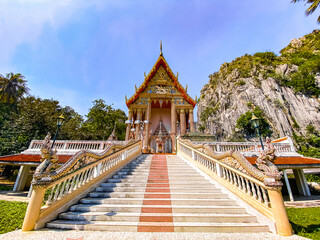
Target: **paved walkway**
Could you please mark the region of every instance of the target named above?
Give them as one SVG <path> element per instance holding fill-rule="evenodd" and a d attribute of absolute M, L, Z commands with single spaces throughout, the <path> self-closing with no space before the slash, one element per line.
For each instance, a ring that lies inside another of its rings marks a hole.
<path fill-rule="evenodd" d="M 270 233 L 145 233 L 123 232 L 112 232 L 90 231 L 54 231 L 45 229 L 40 231 L 32 232 L 26 232 L 16 231 L 1 235 L 0 236 L 0 240 L 44 240 L 93 240 L 102 239 L 114 240 L 118 239 L 125 240 L 192 240 L 217 240 L 215 239 L 224 240 L 270 240 L 303 240 L 308 239 L 295 235 L 288 237 L 284 237 Z"/>
<path fill-rule="evenodd" d="M 13 201 L 29 202 L 29 198 L 27 198 L 28 192 L 28 191 L 17 192 L 9 191 L 0 191 L 0 200 Z"/>

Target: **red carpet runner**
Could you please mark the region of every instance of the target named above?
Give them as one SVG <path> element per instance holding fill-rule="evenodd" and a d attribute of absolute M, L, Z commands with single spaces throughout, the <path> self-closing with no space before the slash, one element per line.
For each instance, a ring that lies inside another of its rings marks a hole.
<path fill-rule="evenodd" d="M 141 211 L 141 215 L 139 221 L 138 232 L 174 232 L 173 221 L 171 203 L 170 190 L 166 156 L 160 155 L 153 155 L 152 159 L 144 197 L 143 205 Z M 161 207 L 158 205 L 164 205 L 167 207 Z M 154 207 L 149 206 L 154 204 Z M 155 224 L 152 223 L 159 223 Z"/>

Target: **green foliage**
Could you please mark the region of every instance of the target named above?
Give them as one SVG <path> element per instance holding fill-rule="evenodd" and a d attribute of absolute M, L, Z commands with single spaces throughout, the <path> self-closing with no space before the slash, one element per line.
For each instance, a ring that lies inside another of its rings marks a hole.
<path fill-rule="evenodd" d="M 238 128 L 243 135 L 247 138 L 255 137 L 256 135 L 256 131 L 252 125 L 250 121 L 252 117 L 252 113 L 253 112 L 249 111 L 244 114 L 241 115 L 237 121 L 236 128 Z M 260 127 L 259 131 L 262 136 L 269 136 L 272 132 L 270 129 L 270 125 L 264 117 L 263 111 L 257 106 L 258 107 L 255 107 L 253 111 L 254 115 L 260 118 Z"/>
<path fill-rule="evenodd" d="M 260 64 L 270 66 L 270 65 L 274 65 L 276 62 L 276 61 L 278 58 L 274 52 L 258 52 L 253 55 L 254 56 L 254 60 L 253 60 L 255 64 Z"/>
<path fill-rule="evenodd" d="M 312 174 L 305 174 L 305 175 L 307 182 L 316 182 L 320 183 L 320 175 Z"/>
<path fill-rule="evenodd" d="M 215 115 L 219 109 L 220 107 L 219 102 L 214 106 L 216 107 L 206 107 L 206 109 L 205 110 L 201 112 L 200 118 L 201 122 L 205 123 L 209 120 L 208 119 L 211 115 Z"/>
<path fill-rule="evenodd" d="M 284 106 L 283 105 L 280 101 L 281 100 L 275 99 L 273 102 L 276 108 L 283 109 Z"/>
<path fill-rule="evenodd" d="M 239 80 L 236 84 L 239 86 L 242 86 L 246 84 L 247 83 L 243 80 Z"/>
<path fill-rule="evenodd" d="M 306 128 L 306 132 L 307 132 L 306 136 L 299 135 L 294 132 L 293 133 L 293 138 L 297 144 L 298 146 L 298 152 L 305 156 L 320 158 L 320 135 L 319 133 L 312 124 L 309 124 Z"/>
<path fill-rule="evenodd" d="M 29 89 L 27 88 L 26 83 L 28 81 L 24 80 L 24 77 L 20 73 L 14 74 L 12 72 L 7 74 L 6 73 L 6 77 L 0 74 L 0 103 L 14 103 L 18 100 L 22 98 L 23 95 L 28 93 Z"/>
<path fill-rule="evenodd" d="M 317 85 L 315 79 L 315 75 L 320 72 L 320 31 L 315 30 L 313 33 L 307 35 L 303 38 L 299 40 L 302 44 L 297 47 L 290 44 L 285 48 L 281 50 L 281 56 L 278 57 L 274 52 L 259 52 L 252 55 L 246 54 L 233 60 L 232 62 L 222 64 L 219 72 L 211 75 L 210 76 L 209 86 L 216 86 L 219 81 L 223 81 L 227 75 L 237 70 L 239 74 L 238 77 L 243 78 L 253 77 L 255 81 L 254 83 L 256 87 L 261 88 L 261 80 L 257 77 L 262 75 L 263 79 L 270 77 L 275 79 L 279 85 L 292 88 L 295 92 L 310 96 L 320 96 L 320 89 Z M 298 66 L 298 71 L 284 75 L 275 74 L 275 69 L 281 64 L 288 64 L 290 68 L 293 65 Z M 241 86 L 245 84 L 245 83 L 242 79 L 235 84 Z"/>
<path fill-rule="evenodd" d="M 293 116 L 291 116 L 291 118 L 294 124 L 293 123 L 293 128 L 298 129 L 300 129 L 300 127 Z"/>
<path fill-rule="evenodd" d="M 27 148 L 32 139 L 43 139 L 49 131 L 53 135 L 56 130 L 56 119 L 61 114 L 65 116 L 65 121 L 59 132 L 58 139 L 70 140 L 74 140 L 78 139 L 83 140 L 106 140 L 111 133 L 116 122 L 116 133 L 119 140 L 124 140 L 126 127 L 125 125 L 126 115 L 121 109 L 115 109 L 110 105 L 106 105 L 102 99 L 94 101 L 94 105 L 90 110 L 88 114 L 88 118 L 85 122 L 82 116 L 77 113 L 69 106 L 61 107 L 57 100 L 49 99 L 42 99 L 31 96 L 25 97 L 21 96 L 18 98 L 9 98 L 10 102 L 0 102 L 0 155 L 7 155 L 19 153 Z"/>
<path fill-rule="evenodd" d="M 249 102 L 246 104 L 248 108 L 252 108 L 253 107 L 253 103 L 251 102 Z"/>
<path fill-rule="evenodd" d="M 0 234 L 16 230 L 21 228 L 28 204 L 23 202 L 7 201 L 0 200 L 0 209 L 2 209 L 2 211 L 0 211 Z"/>
<path fill-rule="evenodd" d="M 312 239 L 320 239 L 320 208 L 318 207 L 315 207 L 311 208 L 287 208 L 287 214 L 290 222 L 295 233 L 295 234 Z"/>
<path fill-rule="evenodd" d="M 126 127 L 125 122 L 127 118 L 125 113 L 122 110 L 113 108 L 112 105 L 107 105 L 104 100 L 101 99 L 93 101 L 94 105 L 89 111 L 87 117 L 87 121 L 83 125 L 82 129 L 85 135 L 86 139 L 97 140 L 106 140 L 111 133 L 116 123 L 116 135 L 119 140 L 124 140 L 125 138 Z"/>

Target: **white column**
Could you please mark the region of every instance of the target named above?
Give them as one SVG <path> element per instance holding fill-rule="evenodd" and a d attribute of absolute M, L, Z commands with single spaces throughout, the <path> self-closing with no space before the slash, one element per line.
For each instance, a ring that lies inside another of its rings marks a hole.
<path fill-rule="evenodd" d="M 294 174 L 298 189 L 299 190 L 299 194 L 305 196 L 311 196 L 309 188 L 302 169 L 293 169 Z"/>
<path fill-rule="evenodd" d="M 19 172 L 14 185 L 13 190 L 14 191 L 19 192 L 17 191 L 22 191 L 24 188 L 28 179 L 28 177 L 31 166 L 24 165 L 20 167 Z"/>
<path fill-rule="evenodd" d="M 287 176 L 286 171 L 285 169 L 281 170 L 283 171 L 283 175 L 284 175 L 285 182 L 288 192 L 290 200 L 290 201 L 294 201 L 294 199 L 290 185 L 290 183 Z"/>

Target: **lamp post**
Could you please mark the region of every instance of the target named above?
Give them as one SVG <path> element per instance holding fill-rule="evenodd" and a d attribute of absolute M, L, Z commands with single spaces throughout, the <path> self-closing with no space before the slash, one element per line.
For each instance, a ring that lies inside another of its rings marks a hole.
<path fill-rule="evenodd" d="M 262 149 L 263 151 L 264 149 L 264 148 L 261 137 L 259 130 L 260 124 L 260 120 L 261 119 L 257 118 L 253 113 L 252 118 L 250 121 L 253 126 L 257 131 L 260 141 Z"/>
<path fill-rule="evenodd" d="M 63 123 L 65 119 L 63 115 L 62 114 L 58 117 L 57 118 L 57 128 L 54 138 L 51 148 L 53 148 L 54 144 L 56 140 L 56 138 L 58 134 L 59 130 Z"/>

